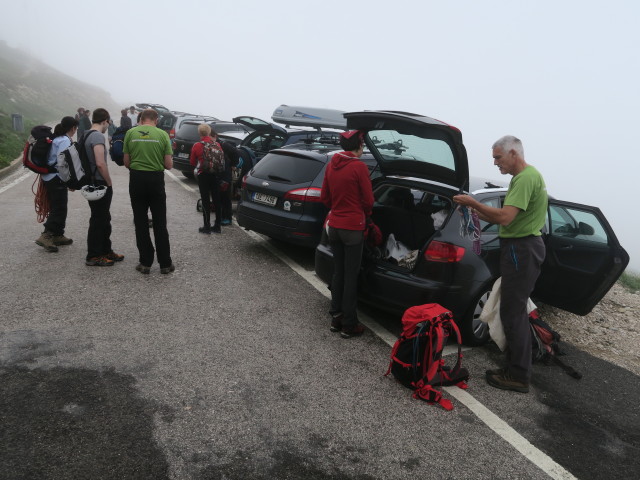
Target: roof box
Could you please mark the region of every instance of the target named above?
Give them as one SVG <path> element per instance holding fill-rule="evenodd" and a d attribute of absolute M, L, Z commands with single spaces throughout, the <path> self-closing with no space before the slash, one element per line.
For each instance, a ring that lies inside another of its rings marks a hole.
<path fill-rule="evenodd" d="M 329 109 L 281 105 L 272 113 L 272 120 L 287 126 L 299 126 L 321 128 L 325 128 L 346 129 L 346 120 L 343 116 L 344 111 Z"/>

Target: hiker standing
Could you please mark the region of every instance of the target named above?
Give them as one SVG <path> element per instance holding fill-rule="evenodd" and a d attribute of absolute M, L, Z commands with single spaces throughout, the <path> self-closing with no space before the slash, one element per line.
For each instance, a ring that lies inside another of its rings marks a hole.
<path fill-rule="evenodd" d="M 135 107 L 131 105 L 129 111 L 127 115 L 131 122 L 131 126 L 137 126 L 138 124 L 138 120 L 139 114 L 135 111 Z"/>
<path fill-rule="evenodd" d="M 467 195 L 458 195 L 453 198 L 457 203 L 473 208 L 484 221 L 499 225 L 500 244 L 501 292 L 500 314 L 507 342 L 505 368 L 486 371 L 486 380 L 490 385 L 502 389 L 528 393 L 532 363 L 532 343 L 528 318 L 527 301 L 533 290 L 545 256 L 545 247 L 541 234 L 547 212 L 548 200 L 544 178 L 534 167 L 526 163 L 521 141 L 514 136 L 503 136 L 492 146 L 494 162 L 502 174 L 511 174 L 512 178 L 502 208 L 491 207 L 481 203 Z"/>
<path fill-rule="evenodd" d="M 204 143 L 217 144 L 219 149 L 222 150 L 222 146 L 217 143 L 217 134 L 211 129 L 210 125 L 203 123 L 198 126 L 198 132 L 200 136 L 200 142 L 194 144 L 191 151 L 190 158 L 190 164 L 196 169 L 196 173 L 202 204 L 203 218 L 204 226 L 199 228 L 199 232 L 204 234 L 221 233 L 222 208 L 220 190 L 220 179 L 218 174 L 203 171 L 202 166 L 204 158 Z M 213 227 L 211 227 L 210 217 L 211 211 L 211 203 L 212 201 L 215 209 L 215 219 Z"/>
<path fill-rule="evenodd" d="M 167 274 L 173 272 L 175 268 L 170 255 L 170 245 L 166 215 L 166 196 L 164 178 L 164 170 L 173 168 L 172 150 L 168 134 L 157 127 L 158 113 L 152 109 L 146 109 L 142 112 L 139 125 L 128 130 L 124 140 L 124 164 L 130 171 L 129 191 L 133 213 L 139 260 L 136 270 L 148 275 L 156 252 L 161 274 Z M 151 214 L 155 241 L 155 251 L 149 231 L 148 210 Z"/>
<path fill-rule="evenodd" d="M 110 208 L 113 195 L 112 181 L 109 173 L 107 161 L 107 152 L 104 135 L 108 128 L 110 116 L 108 111 L 101 107 L 93 111 L 91 128 L 84 135 L 84 143 L 89 162 L 89 166 L 95 177 L 94 186 L 107 186 L 105 194 L 102 198 L 88 202 L 91 212 L 87 241 L 88 251 L 85 262 L 86 266 L 111 266 L 116 262 L 122 261 L 125 257 L 112 251 L 111 238 L 112 230 Z"/>
<path fill-rule="evenodd" d="M 225 169 L 221 176 L 221 184 L 222 186 L 224 181 L 224 187 L 221 187 L 221 191 L 220 195 L 221 201 L 221 225 L 231 225 L 232 221 L 232 196 L 234 188 L 233 181 L 233 166 L 237 165 L 239 158 L 239 154 L 237 149 L 233 142 L 225 141 L 220 143 L 225 156 Z"/>
<path fill-rule="evenodd" d="M 78 122 L 77 135 L 77 140 L 81 139 L 85 131 L 91 128 L 91 121 L 90 121 L 86 111 L 83 107 L 78 108 L 76 118 Z"/>
<path fill-rule="evenodd" d="M 121 112 L 120 127 L 129 128 L 133 127 L 132 126 L 131 119 L 128 117 L 126 109 L 122 109 Z"/>
<path fill-rule="evenodd" d="M 67 215 L 68 195 L 67 187 L 56 173 L 41 174 L 41 176 L 49 205 L 49 213 L 44 225 L 45 230 L 35 242 L 49 252 L 57 252 L 60 245 L 71 245 L 73 240 L 64 236 Z M 77 133 L 78 121 L 72 117 L 66 115 L 54 129 L 54 134 L 48 158 L 48 166 L 56 166 L 58 153 L 71 146 L 73 135 Z"/>
<path fill-rule="evenodd" d="M 367 218 L 371 215 L 374 200 L 368 168 L 360 159 L 364 148 L 364 133 L 356 130 L 340 133 L 340 144 L 345 151 L 334 154 L 326 170 L 321 192 L 321 200 L 330 211 L 327 216 L 328 236 L 333 253 L 334 271 L 331 283 L 331 331 L 338 332 L 345 338 L 362 334 L 364 330 L 357 317 L 357 280 L 362 257 L 365 230 Z"/>

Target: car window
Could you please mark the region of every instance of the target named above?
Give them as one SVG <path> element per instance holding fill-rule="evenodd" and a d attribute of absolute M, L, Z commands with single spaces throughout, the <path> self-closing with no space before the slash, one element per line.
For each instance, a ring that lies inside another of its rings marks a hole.
<path fill-rule="evenodd" d="M 184 123 L 178 131 L 176 135 L 176 139 L 191 141 L 200 141 L 200 136 L 197 129 L 198 129 L 199 124 L 188 123 Z"/>
<path fill-rule="evenodd" d="M 400 133 L 395 130 L 373 130 L 368 133 L 368 138 L 385 162 L 393 163 L 392 162 L 409 160 L 414 161 L 418 161 L 441 166 L 451 170 L 455 170 L 455 162 L 453 153 L 449 145 L 444 140 L 429 138 L 424 138 L 413 135 Z"/>
<path fill-rule="evenodd" d="M 249 142 L 248 147 L 257 152 L 262 153 L 266 153 L 273 149 L 278 148 L 284 145 L 285 139 L 284 135 L 268 133 L 258 135 Z"/>
<path fill-rule="evenodd" d="M 550 205 L 547 230 L 554 236 L 567 237 L 602 244 L 608 244 L 608 238 L 605 230 L 596 216 L 590 212 L 572 208 L 563 207 L 555 205 Z"/>
<path fill-rule="evenodd" d="M 282 183 L 297 184 L 309 182 L 313 181 L 320 172 L 325 164 L 323 162 L 304 157 L 274 154 L 270 154 L 261 159 L 257 164 L 252 171 L 251 175 L 260 179 L 277 181 Z"/>
<path fill-rule="evenodd" d="M 479 219 L 480 226 L 482 234 L 486 233 L 489 234 L 499 234 L 499 225 L 495 224 L 489 223 L 481 219 Z M 481 203 L 494 208 L 501 208 L 501 203 L 500 198 L 493 198 L 485 199 L 481 200 Z"/>
<path fill-rule="evenodd" d="M 175 120 L 176 122 L 176 117 L 175 117 L 171 115 L 165 115 L 160 118 L 157 124 L 158 128 L 165 129 L 170 129 L 173 127 Z"/>

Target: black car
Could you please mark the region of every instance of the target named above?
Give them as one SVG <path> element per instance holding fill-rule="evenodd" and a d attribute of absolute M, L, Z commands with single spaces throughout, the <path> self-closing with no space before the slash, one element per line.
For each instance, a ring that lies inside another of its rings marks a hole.
<path fill-rule="evenodd" d="M 180 170 L 185 177 L 190 178 L 194 177 L 193 168 L 190 164 L 190 156 L 191 150 L 194 144 L 200 141 L 200 136 L 197 129 L 199 125 L 204 123 L 199 121 L 184 121 L 181 126 L 172 142 L 173 152 L 173 168 Z M 207 122 L 217 133 L 220 141 L 228 141 L 238 145 L 242 139 L 252 132 L 251 129 L 243 125 L 231 122 L 215 121 L 217 122 Z"/>
<path fill-rule="evenodd" d="M 438 303 L 451 310 L 459 324 L 466 343 L 472 345 L 482 344 L 488 340 L 488 329 L 477 319 L 494 282 L 499 277 L 499 246 L 497 225 L 481 223 L 481 237 L 475 240 L 480 253 L 474 253 L 474 239 L 466 233 L 465 219 L 451 198 L 461 191 L 469 191 L 468 162 L 460 130 L 432 118 L 407 113 L 370 111 L 345 114 L 349 129 L 364 129 L 366 145 L 378 164 L 372 175 L 375 202 L 371 219 L 380 227 L 385 240 L 379 248 L 365 248 L 359 284 L 359 295 L 362 300 L 389 311 L 400 313 L 411 306 L 429 303 Z M 629 261 L 629 256 L 619 243 L 612 229 L 598 208 L 550 199 L 547 224 L 543 233 L 547 253 L 533 298 L 580 315 L 588 314 L 621 275 Z M 333 260 L 330 246 L 322 242 L 316 247 L 315 272 L 328 285 L 333 274 Z M 506 188 L 486 188 L 472 192 L 477 199 L 492 206 L 500 206 L 506 192 Z M 281 172 L 273 171 L 270 175 L 279 176 Z M 392 233 L 396 242 L 388 242 Z"/>
<path fill-rule="evenodd" d="M 320 194 L 326 166 L 332 156 L 339 148 L 336 141 L 324 143 L 305 143 L 297 144 L 269 152 L 243 179 L 241 197 L 237 207 L 236 216 L 239 225 L 267 236 L 314 249 L 321 237 L 322 225 L 327 212 L 326 207 L 320 201 Z M 369 155 L 368 162 L 371 169 L 375 166 L 375 162 Z"/>

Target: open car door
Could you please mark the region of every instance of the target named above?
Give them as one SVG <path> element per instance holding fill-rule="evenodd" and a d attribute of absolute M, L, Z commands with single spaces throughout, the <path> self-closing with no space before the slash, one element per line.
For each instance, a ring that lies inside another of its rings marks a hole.
<path fill-rule="evenodd" d="M 629 255 L 622 247 L 607 220 L 598 208 L 579 204 L 550 199 L 545 237 L 546 249 L 546 257 L 532 296 L 550 305 L 580 315 L 587 315 L 610 289 L 624 271 L 629 261 Z"/>

